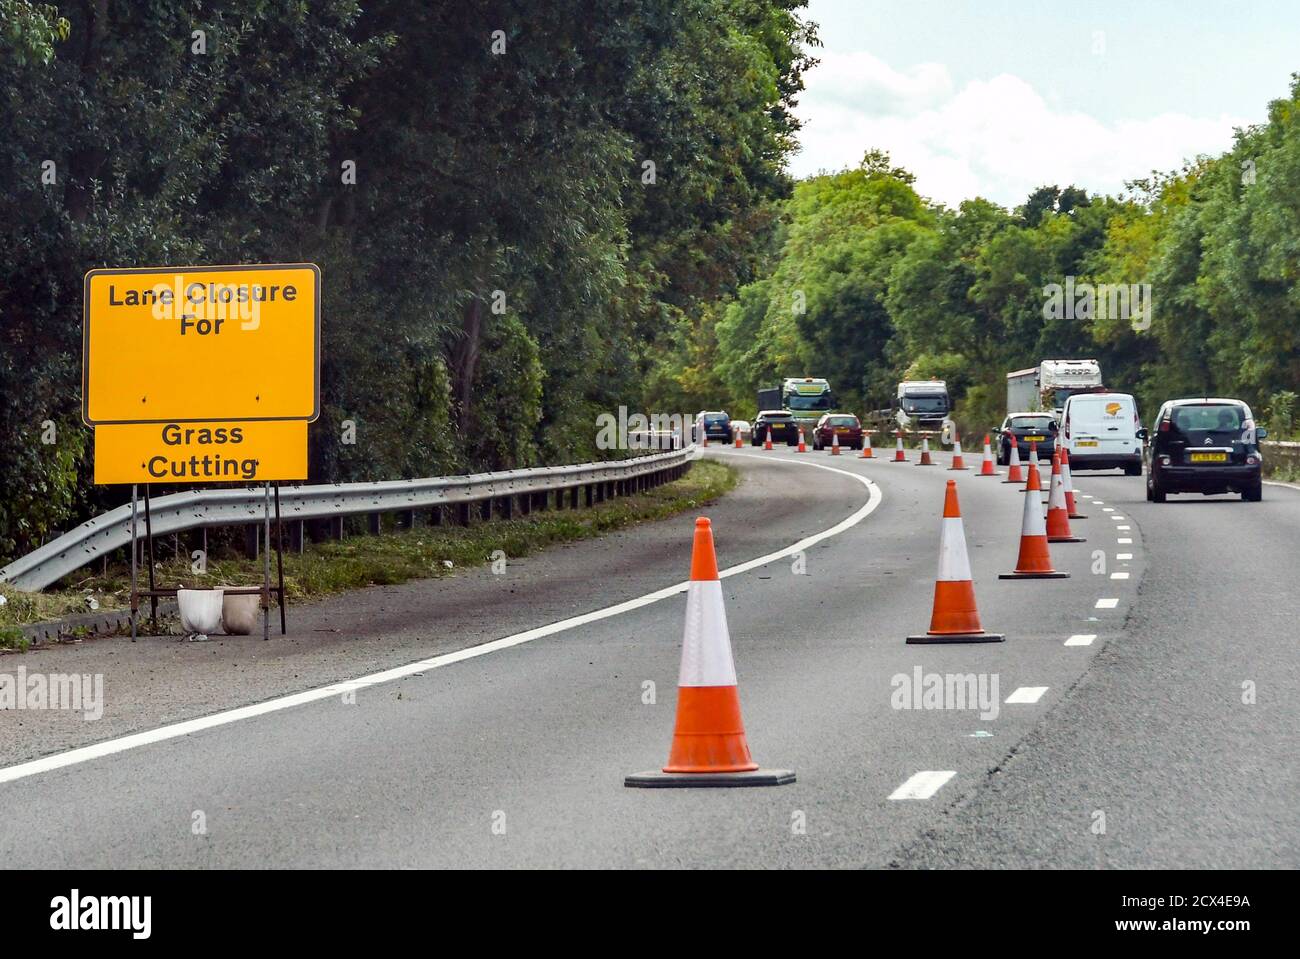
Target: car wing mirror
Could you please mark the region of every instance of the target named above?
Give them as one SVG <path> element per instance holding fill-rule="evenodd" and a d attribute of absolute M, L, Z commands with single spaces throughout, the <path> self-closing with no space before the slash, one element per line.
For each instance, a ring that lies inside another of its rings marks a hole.
<path fill-rule="evenodd" d="M 1135 435 L 1137 439 L 1145 441 L 1149 436 L 1149 431 L 1145 428 L 1141 428 L 1136 431 Z"/>
<path fill-rule="evenodd" d="M 1262 440 L 1268 437 L 1268 433 L 1267 429 L 1263 428 L 1259 428 L 1255 430 L 1255 436 L 1258 440 Z"/>

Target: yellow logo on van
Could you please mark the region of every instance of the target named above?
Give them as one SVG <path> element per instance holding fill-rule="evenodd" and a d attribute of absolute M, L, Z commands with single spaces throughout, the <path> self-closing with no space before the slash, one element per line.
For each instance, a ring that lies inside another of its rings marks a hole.
<path fill-rule="evenodd" d="M 1105 411 L 1107 416 L 1115 416 L 1119 415 L 1121 408 L 1121 404 L 1118 402 L 1111 402 L 1106 404 Z"/>

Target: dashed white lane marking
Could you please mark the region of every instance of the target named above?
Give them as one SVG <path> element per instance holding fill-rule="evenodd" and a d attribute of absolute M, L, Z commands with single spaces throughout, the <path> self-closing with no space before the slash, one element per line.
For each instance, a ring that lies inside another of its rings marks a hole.
<path fill-rule="evenodd" d="M 1102 598 L 1097 600 L 1094 608 L 1099 609 L 1113 609 L 1117 607 L 1119 601 L 1118 598 Z"/>
<path fill-rule="evenodd" d="M 922 800 L 930 798 L 955 775 L 955 771 L 921 771 L 914 774 L 894 791 L 888 798 L 892 800 L 909 800 L 913 799 Z"/>
<path fill-rule="evenodd" d="M 1091 499 L 1093 498 L 1091 494 L 1082 493 L 1078 493 L 1084 498 Z M 1077 489 L 1076 492 L 1078 492 Z"/>
<path fill-rule="evenodd" d="M 1016 688 L 1004 701 L 1005 704 L 1033 704 L 1038 702 L 1049 687 L 1045 686 L 1034 686 Z"/>
<path fill-rule="evenodd" d="M 1114 512 L 1114 508 L 1112 507 L 1104 507 L 1102 512 L 1110 513 Z"/>
<path fill-rule="evenodd" d="M 1131 527 L 1128 525 L 1120 525 L 1115 527 L 1116 530 L 1126 531 L 1130 531 Z"/>
<path fill-rule="evenodd" d="M 71 750 L 0 769 L 1 784 L 147 745 L 341 695 L 347 692 L 393 681 L 524 644 L 574 628 L 622 614 L 686 592 L 691 582 L 686 581 L 610 606 L 461 650 L 345 681 Z M 719 578 L 734 576 L 808 549 L 817 543 L 846 531 L 861 522 L 879 506 L 883 498 L 878 486 L 864 475 L 822 464 L 790 457 L 761 457 L 822 469 L 848 477 L 863 484 L 869 491 L 868 501 L 839 523 L 782 549 L 720 571 Z"/>
<path fill-rule="evenodd" d="M 1112 516 L 1112 520 L 1117 521 L 1124 521 L 1125 517 L 1121 515 L 1117 514 Z"/>
<path fill-rule="evenodd" d="M 1095 505 L 1104 505 L 1104 501 L 1097 499 L 1098 500 L 1094 500 Z"/>
<path fill-rule="evenodd" d="M 1117 539 L 1117 543 L 1121 545 L 1132 545 L 1132 538 L 1124 538 L 1122 537 Z"/>
<path fill-rule="evenodd" d="M 1069 637 L 1064 644 L 1066 646 L 1089 646 L 1097 638 L 1097 634 L 1077 634 Z"/>
<path fill-rule="evenodd" d="M 1129 553 L 1116 553 L 1116 560 L 1130 560 L 1133 558 L 1133 554 Z"/>
<path fill-rule="evenodd" d="M 1129 579 L 1130 575 L 1128 572 L 1114 572 L 1110 574 L 1110 579 L 1115 580 L 1125 580 Z"/>

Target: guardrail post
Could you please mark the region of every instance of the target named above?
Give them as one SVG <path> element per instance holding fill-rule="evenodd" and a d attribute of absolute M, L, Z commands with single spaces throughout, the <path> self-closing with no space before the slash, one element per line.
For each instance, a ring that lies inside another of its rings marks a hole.
<path fill-rule="evenodd" d="M 579 508 L 579 504 L 580 488 L 576 486 L 571 488 L 570 493 L 570 508 L 575 510 Z"/>
<path fill-rule="evenodd" d="M 524 492 L 519 497 L 520 516 L 530 516 L 532 509 L 532 502 L 535 494 L 531 492 Z"/>
<path fill-rule="evenodd" d="M 344 539 L 345 532 L 344 527 L 344 516 L 338 516 L 330 518 L 330 525 L 331 533 L 334 539 L 340 541 Z"/>
<path fill-rule="evenodd" d="M 368 516 L 368 526 L 369 532 L 373 535 L 379 535 L 382 531 L 382 515 L 379 513 L 370 513 Z"/>
<path fill-rule="evenodd" d="M 416 521 L 414 509 L 399 511 L 396 518 L 398 528 L 404 530 L 414 530 Z"/>
<path fill-rule="evenodd" d="M 301 520 L 291 521 L 288 525 L 288 543 L 290 551 L 297 552 L 300 556 L 304 550 L 304 535 L 305 521 Z"/>
<path fill-rule="evenodd" d="M 492 500 L 490 497 L 481 501 L 479 507 L 481 519 L 489 522 L 492 518 Z"/>
<path fill-rule="evenodd" d="M 594 505 L 594 484 L 589 483 L 584 486 L 585 492 L 585 505 L 589 508 Z"/>
<path fill-rule="evenodd" d="M 435 506 L 430 509 L 429 514 L 429 525 L 436 527 L 442 525 L 443 517 L 443 510 L 441 506 Z"/>
<path fill-rule="evenodd" d="M 256 559 L 259 555 L 260 538 L 258 526 L 254 524 L 248 524 L 244 526 L 244 552 L 249 558 Z"/>
<path fill-rule="evenodd" d="M 508 520 L 513 518 L 514 511 L 513 507 L 514 503 L 514 499 L 512 495 L 507 495 L 501 499 L 500 506 L 500 512 L 503 518 Z"/>
<path fill-rule="evenodd" d="M 468 502 L 462 502 L 458 504 L 458 521 L 460 526 L 467 527 L 471 525 L 471 504 Z"/>

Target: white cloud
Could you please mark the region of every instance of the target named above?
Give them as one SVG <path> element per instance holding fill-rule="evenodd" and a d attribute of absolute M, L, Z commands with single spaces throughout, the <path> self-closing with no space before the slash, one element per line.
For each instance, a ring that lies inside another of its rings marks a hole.
<path fill-rule="evenodd" d="M 1008 73 L 968 83 L 956 92 L 946 67 L 927 63 L 902 73 L 866 53 L 827 53 L 809 75 L 798 113 L 804 121 L 801 152 L 792 160 L 792 172 L 799 176 L 856 165 L 869 148 L 887 149 L 894 162 L 914 172 L 920 193 L 952 206 L 977 194 L 1007 206 L 1017 206 L 1034 189 L 1042 184 L 1077 185 L 1096 193 L 1118 193 L 1124 181 L 1180 166 L 1183 160 L 1201 153 L 1216 154 L 1232 146 L 1232 129 L 1249 121 L 1232 117 L 1203 118 L 1174 113 L 1106 124 L 1085 113 L 1054 108 L 1027 82 Z"/>

